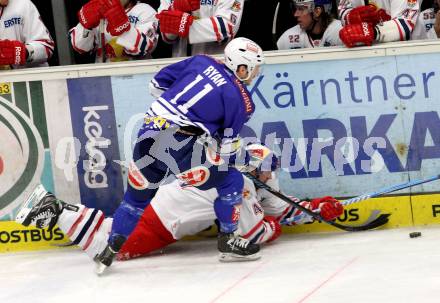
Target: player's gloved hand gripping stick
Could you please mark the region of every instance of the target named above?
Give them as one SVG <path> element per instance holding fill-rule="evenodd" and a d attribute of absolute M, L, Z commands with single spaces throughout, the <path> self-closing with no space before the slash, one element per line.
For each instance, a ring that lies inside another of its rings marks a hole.
<path fill-rule="evenodd" d="M 266 184 L 262 182 L 255 177 L 249 173 L 244 173 L 245 176 L 252 180 L 257 187 L 264 189 L 286 202 L 317 220 L 321 221 L 333 226 L 342 230 L 349 231 L 361 231 L 373 229 L 382 226 L 388 222 L 388 218 L 390 214 L 381 214 L 376 219 L 372 219 L 373 216 L 368 219 L 366 223 L 358 226 L 349 226 L 340 224 L 334 221 L 325 220 L 320 214 L 308 209 L 297 203 L 293 201 L 285 195 L 280 192 L 275 190 Z M 377 212 L 372 215 L 376 216 Z"/>

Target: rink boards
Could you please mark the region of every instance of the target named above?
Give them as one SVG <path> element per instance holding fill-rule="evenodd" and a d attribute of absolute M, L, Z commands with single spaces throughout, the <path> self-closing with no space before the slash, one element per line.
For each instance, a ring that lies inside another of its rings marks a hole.
<path fill-rule="evenodd" d="M 394 43 L 366 48 L 347 49 L 333 48 L 267 53 L 267 66 L 249 89 L 256 106 L 256 112 L 242 132 L 245 139 L 262 141 L 281 155 L 281 188 L 286 193 L 301 197 L 315 197 L 329 195 L 343 198 L 355 196 L 391 185 L 437 175 L 440 169 L 440 42 Z M 57 233 L 49 234 L 24 229 L 12 223 L 18 206 L 37 183 L 41 183 L 63 200 L 101 209 L 110 216 L 121 201 L 133 143 L 145 112 L 153 100 L 148 93 L 148 84 L 155 72 L 176 59 L 58 67 L 0 73 L 0 193 L 0 251 L 45 248 L 67 241 Z M 432 182 L 398 192 L 398 196 L 367 201 L 349 206 L 340 220 L 343 224 L 361 224 L 375 208 L 391 215 L 387 228 L 415 225 L 438 224 L 440 181 Z M 334 231 L 331 227 L 320 222 L 286 229 L 287 232 Z"/>
<path fill-rule="evenodd" d="M 440 194 L 429 194 L 425 195 L 402 196 L 375 198 L 350 205 L 345 208 L 344 214 L 336 221 L 345 225 L 358 225 L 366 221 L 373 210 L 379 210 L 383 213 L 391 214 L 389 222 L 380 229 L 386 229 L 413 226 L 423 226 L 436 224 L 440 224 Z M 8 221 L 2 221 L 0 224 L 0 252 L 22 251 L 48 249 L 61 248 L 65 244 L 69 242 L 68 238 L 56 227 L 53 231 L 42 230 L 34 228 L 26 228 L 14 222 Z M 327 224 L 319 222 L 295 226 L 283 226 L 283 233 L 335 232 L 344 232 Z M 211 230 L 192 237 L 186 237 L 189 240 L 215 236 L 217 227 L 213 226 Z"/>

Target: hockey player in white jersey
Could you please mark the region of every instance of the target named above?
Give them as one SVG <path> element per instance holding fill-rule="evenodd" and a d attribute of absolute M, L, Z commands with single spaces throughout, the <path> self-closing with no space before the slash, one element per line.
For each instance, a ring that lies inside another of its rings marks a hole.
<path fill-rule="evenodd" d="M 412 32 L 415 26 L 420 10 L 420 1 L 416 0 L 376 0 L 372 1 L 356 0 L 341 0 L 338 9 L 339 16 L 344 26 L 340 33 L 341 39 L 347 47 L 370 45 L 374 43 L 379 43 L 410 40 Z"/>
<path fill-rule="evenodd" d="M 435 31 L 435 27 L 436 16 L 439 10 L 439 5 L 440 0 L 433 0 L 433 7 L 427 9 L 421 12 L 419 16 L 412 35 L 411 40 L 437 39 L 437 35 Z"/>
<path fill-rule="evenodd" d="M 277 42 L 277 47 L 279 50 L 290 49 L 307 48 L 333 46 L 339 46 L 343 44 L 339 37 L 339 32 L 342 27 L 341 22 L 332 18 L 331 13 L 332 1 L 330 0 L 293 0 L 296 9 L 294 15 L 298 22 L 298 24 L 285 32 L 281 35 Z"/>
<path fill-rule="evenodd" d="M 158 23 L 155 17 L 156 12 L 150 5 L 132 0 L 91 0 L 84 5 L 78 13 L 79 23 L 69 31 L 69 36 L 73 49 L 79 53 L 84 53 L 93 52 L 96 56 L 96 62 L 111 62 L 152 58 L 151 54 L 156 47 L 158 39 L 158 35 L 157 31 Z"/>
<path fill-rule="evenodd" d="M 0 0 L 0 69 L 12 69 L 30 67 L 48 66 L 47 60 L 53 55 L 54 47 L 54 42 L 42 21 L 39 12 L 33 3 L 29 0 Z"/>
<path fill-rule="evenodd" d="M 222 53 L 228 41 L 232 39 L 238 31 L 243 12 L 244 0 L 161 0 L 161 4 L 159 8 L 157 17 L 160 23 L 160 30 L 164 41 L 173 44 L 173 57 L 183 57 L 188 55 L 205 54 L 218 54 Z M 191 48 L 191 53 L 188 52 L 188 44 Z"/>
<path fill-rule="evenodd" d="M 216 217 L 213 208 L 213 203 L 217 196 L 215 188 L 204 192 L 192 186 L 181 186 L 178 181 L 160 187 L 155 197 L 142 215 L 135 229 L 118 253 L 117 259 L 123 260 L 144 255 L 173 243 L 185 236 L 196 234 L 212 225 Z M 24 204 L 22 209 L 17 216 L 17 221 L 25 226 L 34 225 L 40 228 L 52 228 L 57 224 L 73 243 L 79 245 L 92 259 L 105 250 L 112 223 L 112 218 L 104 218 L 104 214 L 99 210 L 87 208 L 81 204 L 71 205 L 56 199 L 52 194 L 48 193 L 40 186 Z M 292 225 L 302 224 L 315 220 L 261 188 L 257 190 L 251 180 L 245 178 L 245 182 L 238 233 L 242 235 L 245 241 L 259 244 L 272 241 L 279 237 L 281 233 L 280 221 L 290 218 Z M 250 165 L 252 174 L 275 189 L 279 188 L 278 182 L 275 171 L 277 167 L 278 160 L 267 148 L 257 144 L 253 144 L 248 149 L 254 155 Z M 332 220 L 343 214 L 343 206 L 335 199 L 331 197 L 325 197 L 299 203 L 305 207 L 318 212 L 327 220 Z M 240 257 L 229 254 L 222 254 L 219 259 L 223 261 L 241 261 Z M 292 200 L 300 201 L 292 196 Z M 269 165 L 269 170 L 263 169 Z"/>
<path fill-rule="evenodd" d="M 428 37 L 430 30 L 434 25 L 435 21 L 435 16 L 434 9 L 432 8 L 428 8 L 420 13 L 413 31 L 411 36 L 411 40 L 416 40 L 433 39 L 429 37 Z"/>

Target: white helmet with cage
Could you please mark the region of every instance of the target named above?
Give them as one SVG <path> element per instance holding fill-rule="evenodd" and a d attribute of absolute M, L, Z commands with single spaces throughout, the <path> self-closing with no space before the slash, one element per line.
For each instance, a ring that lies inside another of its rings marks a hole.
<path fill-rule="evenodd" d="M 294 5 L 297 7 L 307 7 L 310 12 L 312 12 L 314 8 L 318 6 L 322 6 L 323 7 L 325 12 L 330 13 L 332 8 L 332 1 L 330 0 L 293 0 Z"/>
<path fill-rule="evenodd" d="M 237 77 L 237 70 L 240 65 L 246 65 L 248 72 L 248 78 L 240 80 L 247 80 L 251 77 L 252 73 L 257 66 L 264 64 L 264 57 L 263 52 L 261 48 L 258 44 L 247 38 L 240 37 L 234 39 L 229 42 L 225 48 L 224 52 L 225 58 L 225 64 Z"/>

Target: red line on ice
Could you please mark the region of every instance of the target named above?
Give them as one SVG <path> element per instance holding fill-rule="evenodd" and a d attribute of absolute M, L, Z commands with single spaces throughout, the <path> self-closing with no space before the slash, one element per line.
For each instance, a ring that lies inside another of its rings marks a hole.
<path fill-rule="evenodd" d="M 303 298 L 296 302 L 299 303 L 303 302 L 307 299 L 313 294 L 316 292 L 323 286 L 344 270 L 349 266 L 355 262 L 359 257 L 355 257 L 347 263 L 334 272 L 332 275 L 322 282 L 311 291 L 304 296 Z"/>
<path fill-rule="evenodd" d="M 213 303 L 217 301 L 222 297 L 228 292 L 232 289 L 234 288 L 250 276 L 258 270 L 264 265 L 269 261 L 267 261 L 261 263 L 233 284 L 229 287 L 226 289 L 210 302 L 211 303 Z"/>

